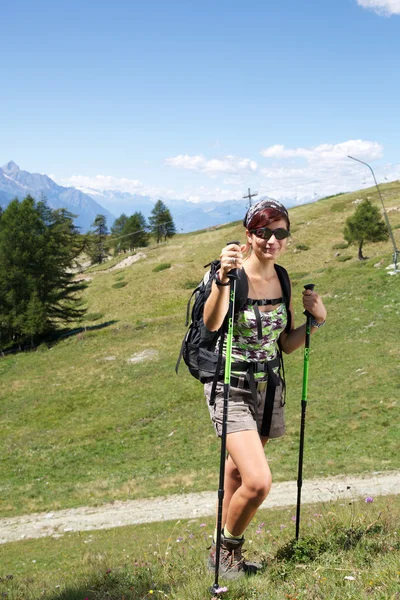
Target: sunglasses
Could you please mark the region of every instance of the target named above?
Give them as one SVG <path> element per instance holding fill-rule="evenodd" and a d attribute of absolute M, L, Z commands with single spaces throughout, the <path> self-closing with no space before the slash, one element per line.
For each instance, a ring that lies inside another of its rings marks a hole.
<path fill-rule="evenodd" d="M 272 230 L 266 227 L 263 227 L 249 231 L 257 237 L 266 240 L 268 240 L 274 235 L 277 240 L 282 240 L 288 237 L 290 233 L 287 229 L 283 228 L 279 228 Z"/>

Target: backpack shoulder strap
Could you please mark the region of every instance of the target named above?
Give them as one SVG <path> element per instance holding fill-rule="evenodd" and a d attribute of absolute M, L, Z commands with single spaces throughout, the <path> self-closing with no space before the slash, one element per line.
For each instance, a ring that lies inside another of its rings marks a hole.
<path fill-rule="evenodd" d="M 289 333 L 291 329 L 292 317 L 290 310 L 291 290 L 291 285 L 289 276 L 285 268 L 275 263 L 275 269 L 277 274 L 282 288 L 283 300 L 285 304 L 288 318 L 288 321 L 285 330 L 285 332 Z"/>
<path fill-rule="evenodd" d="M 248 283 L 248 279 L 244 268 L 238 270 L 238 277 L 236 289 L 235 306 L 235 313 L 239 312 L 245 305 L 247 301 L 249 287 Z"/>

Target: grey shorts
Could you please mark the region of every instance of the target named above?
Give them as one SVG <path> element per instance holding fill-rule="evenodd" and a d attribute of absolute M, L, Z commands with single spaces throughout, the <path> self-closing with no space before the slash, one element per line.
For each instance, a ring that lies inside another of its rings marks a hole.
<path fill-rule="evenodd" d="M 228 409 L 228 414 L 227 433 L 233 433 L 246 430 L 255 430 L 260 432 L 263 418 L 266 394 L 266 390 L 261 391 L 257 391 L 257 402 L 253 397 L 250 390 L 230 386 L 230 391 Z M 214 406 L 210 406 L 209 401 L 213 384 L 211 382 L 204 384 L 204 391 L 212 422 L 218 436 L 221 436 L 222 432 L 224 389 L 223 382 L 217 382 Z M 276 389 L 270 431 L 268 438 L 277 438 L 283 436 L 285 432 L 283 387 L 282 381 Z"/>

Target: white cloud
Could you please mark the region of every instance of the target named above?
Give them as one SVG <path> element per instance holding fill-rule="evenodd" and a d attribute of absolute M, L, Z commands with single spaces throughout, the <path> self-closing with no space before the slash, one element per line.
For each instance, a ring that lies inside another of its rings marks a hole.
<path fill-rule="evenodd" d="M 135 180 L 124 178 L 118 178 L 111 176 L 99 175 L 92 177 L 81 175 L 72 175 L 71 177 L 58 180 L 60 185 L 74 187 L 81 189 L 100 191 L 107 190 L 115 190 L 133 193 L 143 193 L 144 186 L 139 180 Z"/>
<path fill-rule="evenodd" d="M 229 155 L 219 159 L 216 158 L 208 159 L 202 155 L 193 156 L 185 155 L 180 155 L 164 159 L 167 166 L 201 172 L 213 177 L 222 174 L 235 174 L 243 172 L 253 172 L 257 171 L 258 166 L 256 162 L 247 158 L 241 158 Z"/>
<path fill-rule="evenodd" d="M 261 151 L 261 155 L 267 158 L 283 159 L 294 158 L 298 158 L 305 159 L 309 164 L 316 163 L 336 163 L 344 161 L 347 162 L 349 154 L 354 156 L 363 160 L 375 160 L 382 157 L 383 148 L 379 143 L 361 140 L 350 140 L 336 144 L 323 144 L 310 148 L 287 148 L 282 145 L 277 145 L 271 146 Z"/>
<path fill-rule="evenodd" d="M 362 7 L 372 10 L 378 14 L 383 16 L 400 15 L 400 0 L 357 0 L 357 4 Z"/>
<path fill-rule="evenodd" d="M 298 203 L 337 193 L 366 187 L 374 184 L 371 174 L 367 168 L 349 159 L 348 154 L 369 163 L 381 158 L 383 154 L 383 147 L 377 142 L 365 140 L 350 140 L 336 144 L 322 144 L 318 146 L 307 148 L 287 148 L 282 145 L 275 145 L 262 150 L 261 154 L 268 160 L 269 165 L 259 170 L 264 179 L 259 184 L 260 193 L 273 196 L 279 199 L 290 199 Z M 374 167 L 378 177 L 382 182 L 387 172 L 383 173 L 382 168 Z"/>

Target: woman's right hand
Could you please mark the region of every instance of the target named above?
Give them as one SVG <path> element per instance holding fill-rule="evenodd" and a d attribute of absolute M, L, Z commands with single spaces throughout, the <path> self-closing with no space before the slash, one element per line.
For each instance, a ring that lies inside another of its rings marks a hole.
<path fill-rule="evenodd" d="M 222 281 L 227 278 L 227 274 L 234 269 L 241 269 L 243 266 L 243 252 L 247 246 L 244 244 L 229 244 L 222 249 L 220 256 L 221 265 L 219 271 L 220 278 Z"/>

